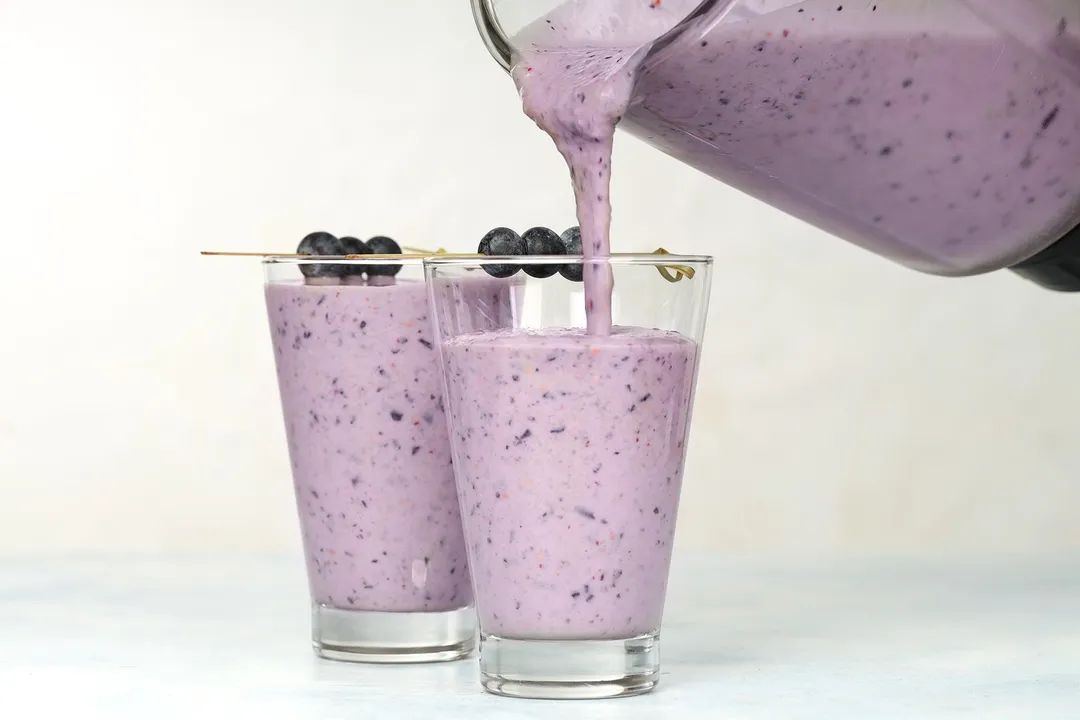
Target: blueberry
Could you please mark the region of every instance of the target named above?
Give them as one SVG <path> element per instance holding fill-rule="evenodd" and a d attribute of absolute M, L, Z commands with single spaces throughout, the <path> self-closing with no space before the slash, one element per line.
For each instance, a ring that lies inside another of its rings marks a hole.
<path fill-rule="evenodd" d="M 329 233 L 320 231 L 311 233 L 303 238 L 295 251 L 299 254 L 322 256 L 339 256 L 343 254 L 342 244 L 336 237 Z M 344 266 L 339 264 L 330 265 L 326 264 L 308 264 L 302 263 L 299 267 L 304 277 L 317 278 L 342 277 L 344 273 Z"/>
<path fill-rule="evenodd" d="M 381 255 L 397 255 L 402 253 L 402 250 L 398 243 L 389 237 L 381 236 L 377 236 L 370 239 L 367 244 L 372 254 Z M 402 265 L 372 264 L 367 267 L 367 272 L 369 276 L 384 276 L 391 277 L 396 275 L 401 271 Z"/>
<path fill-rule="evenodd" d="M 565 254 L 570 255 L 576 255 L 580 256 L 582 253 L 582 243 L 580 229 L 577 225 L 564 231 L 560 237 L 565 247 Z M 560 272 L 563 277 L 574 282 L 583 282 L 583 265 L 579 263 L 568 263 L 561 268 Z"/>
<path fill-rule="evenodd" d="M 566 249 L 560 236 L 550 229 L 543 227 L 535 227 L 526 231 L 522 236 L 526 246 L 526 255 L 566 255 Z M 528 265 L 523 268 L 528 275 L 537 278 L 546 278 L 557 274 L 563 266 L 553 264 L 551 265 Z"/>
<path fill-rule="evenodd" d="M 341 243 L 343 253 L 347 255 L 356 255 L 371 254 L 372 251 L 368 245 L 362 241 L 354 237 L 342 237 L 339 242 Z M 343 265 L 344 276 L 360 276 L 369 270 L 368 265 Z"/>
<path fill-rule="evenodd" d="M 526 245 L 524 240 L 513 230 L 503 227 L 498 227 L 488 232 L 481 240 L 479 244 L 478 253 L 487 256 L 510 256 L 526 254 Z M 499 278 L 511 277 L 519 271 L 521 266 L 509 264 L 487 264 L 483 267 L 489 275 Z"/>

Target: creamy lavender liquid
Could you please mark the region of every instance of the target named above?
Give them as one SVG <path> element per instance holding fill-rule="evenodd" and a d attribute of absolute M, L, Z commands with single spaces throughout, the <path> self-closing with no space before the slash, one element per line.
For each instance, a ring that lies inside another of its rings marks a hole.
<path fill-rule="evenodd" d="M 561 83 L 567 78 L 562 72 L 553 79 L 547 71 L 564 62 L 564 55 L 535 52 L 518 65 L 515 72 L 520 77 L 526 113 L 552 136 L 558 149 L 569 165 L 577 206 L 577 214 L 581 231 L 583 256 L 587 259 L 607 257 L 610 253 L 611 205 L 609 195 L 612 148 L 615 127 L 623 112 L 622 91 L 608 91 L 607 82 L 627 81 L 629 76 L 619 71 L 617 63 L 610 66 L 580 64 L 567 66 L 576 73 L 604 72 L 610 75 L 590 83 L 575 84 L 567 104 L 555 101 L 565 89 Z M 610 267 L 601 262 L 583 267 L 584 290 L 588 333 L 595 335 L 608 334 L 611 329 L 611 298 L 613 286 Z M 575 59 L 578 63 L 591 60 L 587 57 Z"/>
<path fill-rule="evenodd" d="M 642 44 L 659 36 L 687 15 L 686 0 L 673 1 L 669 7 L 661 3 L 620 0 L 601 0 L 564 5 L 529 28 L 516 46 L 521 49 L 511 72 L 521 92 L 524 112 L 551 136 L 568 165 L 573 183 L 584 258 L 588 260 L 610 256 L 611 205 L 609 196 L 612 152 L 615 128 L 626 114 L 642 54 L 637 53 Z M 584 267 L 585 309 L 589 335 L 606 335 L 612 330 L 611 301 L 613 285 L 610 267 L 602 262 Z M 595 42 L 580 46 L 582 29 L 593 32 Z"/>
<path fill-rule="evenodd" d="M 296 282 L 267 285 L 266 297 L 311 592 L 314 602 L 339 609 L 400 612 L 447 611 L 469 606 L 472 597 L 452 466 L 446 417 L 424 283 L 402 281 L 385 287 L 346 285 L 314 286 Z"/>
<path fill-rule="evenodd" d="M 967 274 L 1020 262 L 1060 237 L 1080 221 L 1080 86 L 1064 69 L 1076 61 L 1075 42 L 1065 31 L 1049 34 L 1042 52 L 984 24 L 960 2 L 925 4 L 881 1 L 879 13 L 815 0 L 754 16 L 787 4 L 781 0 L 744 1 L 721 23 L 723 4 L 642 64 L 652 40 L 698 6 L 696 0 L 579 0 L 561 5 L 515 39 L 522 50 L 514 71 L 527 113 L 554 137 L 573 174 L 586 255 L 601 256 L 608 252 L 610 147 L 615 123 L 696 168 L 848 240 L 917 269 L 944 274 Z M 608 278 L 587 275 L 591 332 L 603 332 L 607 326 Z"/>
<path fill-rule="evenodd" d="M 483 632 L 506 638 L 586 639 L 636 637 L 660 629 L 682 476 L 697 357 L 697 343 L 677 333 L 616 327 L 607 337 L 587 336 L 580 330 L 552 330 L 535 333 L 512 330 L 466 334 L 449 339 L 443 346 L 459 493 Z"/>
<path fill-rule="evenodd" d="M 551 136 L 570 169 L 582 239 L 582 251 L 586 260 L 610 256 L 611 203 L 609 198 L 611 162 L 615 126 L 622 118 L 629 89 L 621 86 L 632 78 L 621 66 L 631 59 L 615 50 L 609 54 L 569 56 L 560 52 L 534 51 L 519 60 L 513 71 L 521 89 L 526 113 Z M 611 331 L 611 300 L 613 285 L 610 267 L 603 263 L 586 264 L 583 270 L 584 291 L 587 328 L 590 335 L 605 335 Z"/>

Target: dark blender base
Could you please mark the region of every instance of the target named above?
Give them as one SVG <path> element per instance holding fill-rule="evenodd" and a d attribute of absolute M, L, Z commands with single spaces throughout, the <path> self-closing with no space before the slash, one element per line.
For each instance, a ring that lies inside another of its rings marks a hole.
<path fill-rule="evenodd" d="M 1080 226 L 1078 226 L 1053 245 L 1029 259 L 1010 268 L 1019 275 L 1047 289 L 1062 292 L 1080 292 Z"/>

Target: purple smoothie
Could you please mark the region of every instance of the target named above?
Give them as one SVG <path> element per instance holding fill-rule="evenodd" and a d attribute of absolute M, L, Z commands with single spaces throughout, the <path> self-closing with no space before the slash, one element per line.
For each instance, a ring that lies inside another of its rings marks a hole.
<path fill-rule="evenodd" d="M 454 480 L 436 349 L 433 343 L 427 295 L 423 283 L 403 280 L 388 286 L 343 285 L 313 286 L 298 282 L 267 285 L 266 297 L 311 591 L 314 602 L 339 609 L 401 612 L 446 611 L 467 607 L 472 599 Z"/>
<path fill-rule="evenodd" d="M 646 59 L 650 39 L 672 26 L 698 4 L 698 0 L 578 0 L 561 6 L 520 34 L 514 74 L 528 115 L 552 135 L 572 169 L 586 251 L 599 256 L 609 251 L 607 228 L 611 129 L 617 124 L 699 170 L 844 238 L 917 269 L 942 274 L 968 274 L 1019 262 L 1057 240 L 1080 220 L 1080 88 L 1064 69 L 1061 37 L 1042 55 L 984 24 L 960 3 L 930 5 L 905 13 L 898 3 L 878 2 L 882 11 L 844 9 L 841 3 L 803 2 L 756 17 L 747 13 L 684 35 Z M 602 5 L 607 14 L 584 30 L 580 18 Z M 766 9 L 790 3 L 761 2 Z M 594 281 L 594 296 L 606 288 Z"/>
<path fill-rule="evenodd" d="M 608 336 L 594 337 L 581 330 L 554 330 L 538 333 L 515 330 L 458 335 L 445 341 L 444 352 L 459 490 L 481 625 L 485 634 L 518 639 L 607 639 L 635 637 L 659 630 L 663 607 L 684 461 L 698 345 L 678 333 L 616 327 Z"/>

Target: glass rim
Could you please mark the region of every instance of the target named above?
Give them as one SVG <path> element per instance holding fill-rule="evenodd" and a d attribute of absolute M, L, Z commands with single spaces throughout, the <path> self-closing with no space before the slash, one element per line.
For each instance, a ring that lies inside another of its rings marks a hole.
<path fill-rule="evenodd" d="M 277 256 L 267 256 L 262 259 L 262 265 L 304 265 L 317 264 L 340 265 L 421 265 L 426 256 L 418 255 L 405 255 L 398 257 L 375 256 L 369 257 L 361 255 L 357 256 L 320 256 L 281 255 Z"/>
<path fill-rule="evenodd" d="M 426 256 L 421 260 L 426 267 L 479 267 L 495 264 L 530 265 L 562 265 L 569 264 L 580 265 L 647 266 L 669 266 L 673 265 L 702 266 L 711 266 L 714 262 L 714 257 L 710 255 L 687 255 L 644 253 L 619 253 L 607 257 L 585 258 L 580 255 L 518 255 L 496 256 L 470 255 L 438 255 Z"/>

